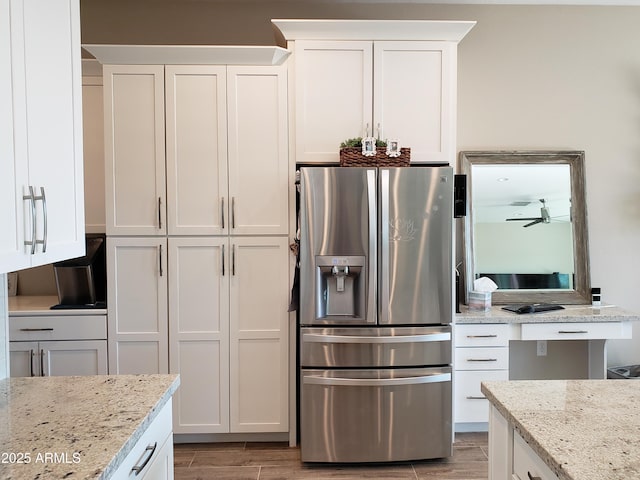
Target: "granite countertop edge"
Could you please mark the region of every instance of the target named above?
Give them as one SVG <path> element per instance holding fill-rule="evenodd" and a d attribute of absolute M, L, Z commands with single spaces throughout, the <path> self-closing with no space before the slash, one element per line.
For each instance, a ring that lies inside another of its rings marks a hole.
<path fill-rule="evenodd" d="M 466 307 L 459 313 L 455 313 L 455 323 L 460 324 L 522 324 L 545 323 L 601 323 L 635 321 L 640 320 L 640 315 L 609 305 L 598 308 L 587 305 L 571 305 L 562 310 L 524 314 L 518 314 L 501 309 L 502 305 L 493 305 L 489 311 L 475 311 Z"/>
<path fill-rule="evenodd" d="M 160 411 L 176 391 L 180 384 L 180 377 L 177 375 L 173 382 L 148 413 L 140 422 L 133 433 L 114 456 L 110 463 L 106 466 L 98 479 L 103 480 L 109 479 L 113 473 L 117 470 L 142 436 L 146 431 L 148 427 L 155 419 Z"/>
<path fill-rule="evenodd" d="M 526 442 L 544 462 L 554 473 L 560 480 L 575 480 L 570 476 L 563 470 L 560 464 L 546 449 L 542 447 L 528 430 L 493 393 L 490 388 L 491 382 L 481 382 L 481 392 L 486 396 L 489 401 L 499 412 L 514 428 Z"/>

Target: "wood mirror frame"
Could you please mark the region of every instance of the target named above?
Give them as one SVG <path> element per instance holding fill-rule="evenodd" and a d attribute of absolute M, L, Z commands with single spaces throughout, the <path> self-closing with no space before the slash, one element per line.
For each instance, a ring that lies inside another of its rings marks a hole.
<path fill-rule="evenodd" d="M 568 164 L 570 168 L 571 202 L 571 219 L 573 235 L 574 271 L 573 289 L 526 290 L 528 289 L 497 290 L 492 293 L 492 303 L 497 305 L 512 304 L 546 303 L 561 304 L 591 304 L 591 298 L 586 209 L 584 167 L 584 151 L 464 151 L 459 154 L 461 172 L 467 175 L 467 193 L 468 213 L 465 219 L 465 224 L 463 240 L 464 244 L 465 299 L 468 291 L 473 290 L 473 281 L 475 277 L 474 254 L 474 234 L 473 223 L 474 217 L 472 201 L 473 181 L 472 166 L 480 165 Z"/>

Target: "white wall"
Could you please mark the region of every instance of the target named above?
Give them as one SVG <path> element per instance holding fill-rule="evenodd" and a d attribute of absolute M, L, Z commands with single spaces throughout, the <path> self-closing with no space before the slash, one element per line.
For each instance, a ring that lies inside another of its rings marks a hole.
<path fill-rule="evenodd" d="M 82 38 L 85 43 L 149 43 L 274 44 L 274 37 L 269 18 L 393 18 L 475 20 L 479 23 L 460 44 L 458 80 L 458 149 L 577 149 L 586 152 L 586 187 L 592 284 L 602 288 L 603 300 L 640 313 L 637 273 L 640 269 L 640 88 L 640 27 L 640 7 L 464 5 L 370 4 L 337 2 L 203 1 L 157 0 L 146 2 L 81 0 Z M 610 342 L 609 359 L 611 364 L 640 363 L 640 328 L 634 328 L 634 341 Z"/>
<path fill-rule="evenodd" d="M 7 278 L 6 274 L 0 274 L 0 380 L 9 377 L 9 365 L 8 336 L 8 303 Z"/>

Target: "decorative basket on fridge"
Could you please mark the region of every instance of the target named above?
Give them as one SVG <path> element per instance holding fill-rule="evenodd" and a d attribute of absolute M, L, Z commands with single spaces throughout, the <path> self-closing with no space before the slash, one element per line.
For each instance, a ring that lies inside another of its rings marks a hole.
<path fill-rule="evenodd" d="M 410 162 L 410 148 L 400 148 L 390 151 L 387 147 L 387 142 L 379 140 L 375 141 L 375 146 L 366 156 L 363 152 L 362 143 L 362 138 L 356 138 L 347 140 L 341 144 L 340 153 L 340 165 L 343 167 L 402 167 L 409 166 Z"/>

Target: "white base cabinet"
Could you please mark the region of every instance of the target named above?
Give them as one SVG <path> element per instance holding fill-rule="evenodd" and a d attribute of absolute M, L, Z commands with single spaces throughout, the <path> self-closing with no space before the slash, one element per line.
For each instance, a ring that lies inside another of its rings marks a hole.
<path fill-rule="evenodd" d="M 0 202 L 3 207 L 0 212 L 0 272 L 16 270 L 84 255 L 84 206 L 82 147 L 80 24 L 78 0 L 0 0 L 0 62 L 3 66 L 0 76 L 0 95 L 2 106 L 0 115 Z"/>
<path fill-rule="evenodd" d="M 30 317 L 22 316 L 9 318 L 9 327 L 10 377 L 30 376 L 58 376 L 107 374 L 107 338 L 106 317 L 102 315 L 45 315 Z"/>
<path fill-rule="evenodd" d="M 213 237 L 209 238 L 169 238 L 170 371 L 181 375 L 181 388 L 175 393 L 175 433 L 288 432 L 288 243 L 286 237 Z"/>
<path fill-rule="evenodd" d="M 107 237 L 107 286 L 109 362 L 109 374 L 168 374 L 167 262 L 167 238 L 141 237 L 132 238 L 124 237 Z"/>

